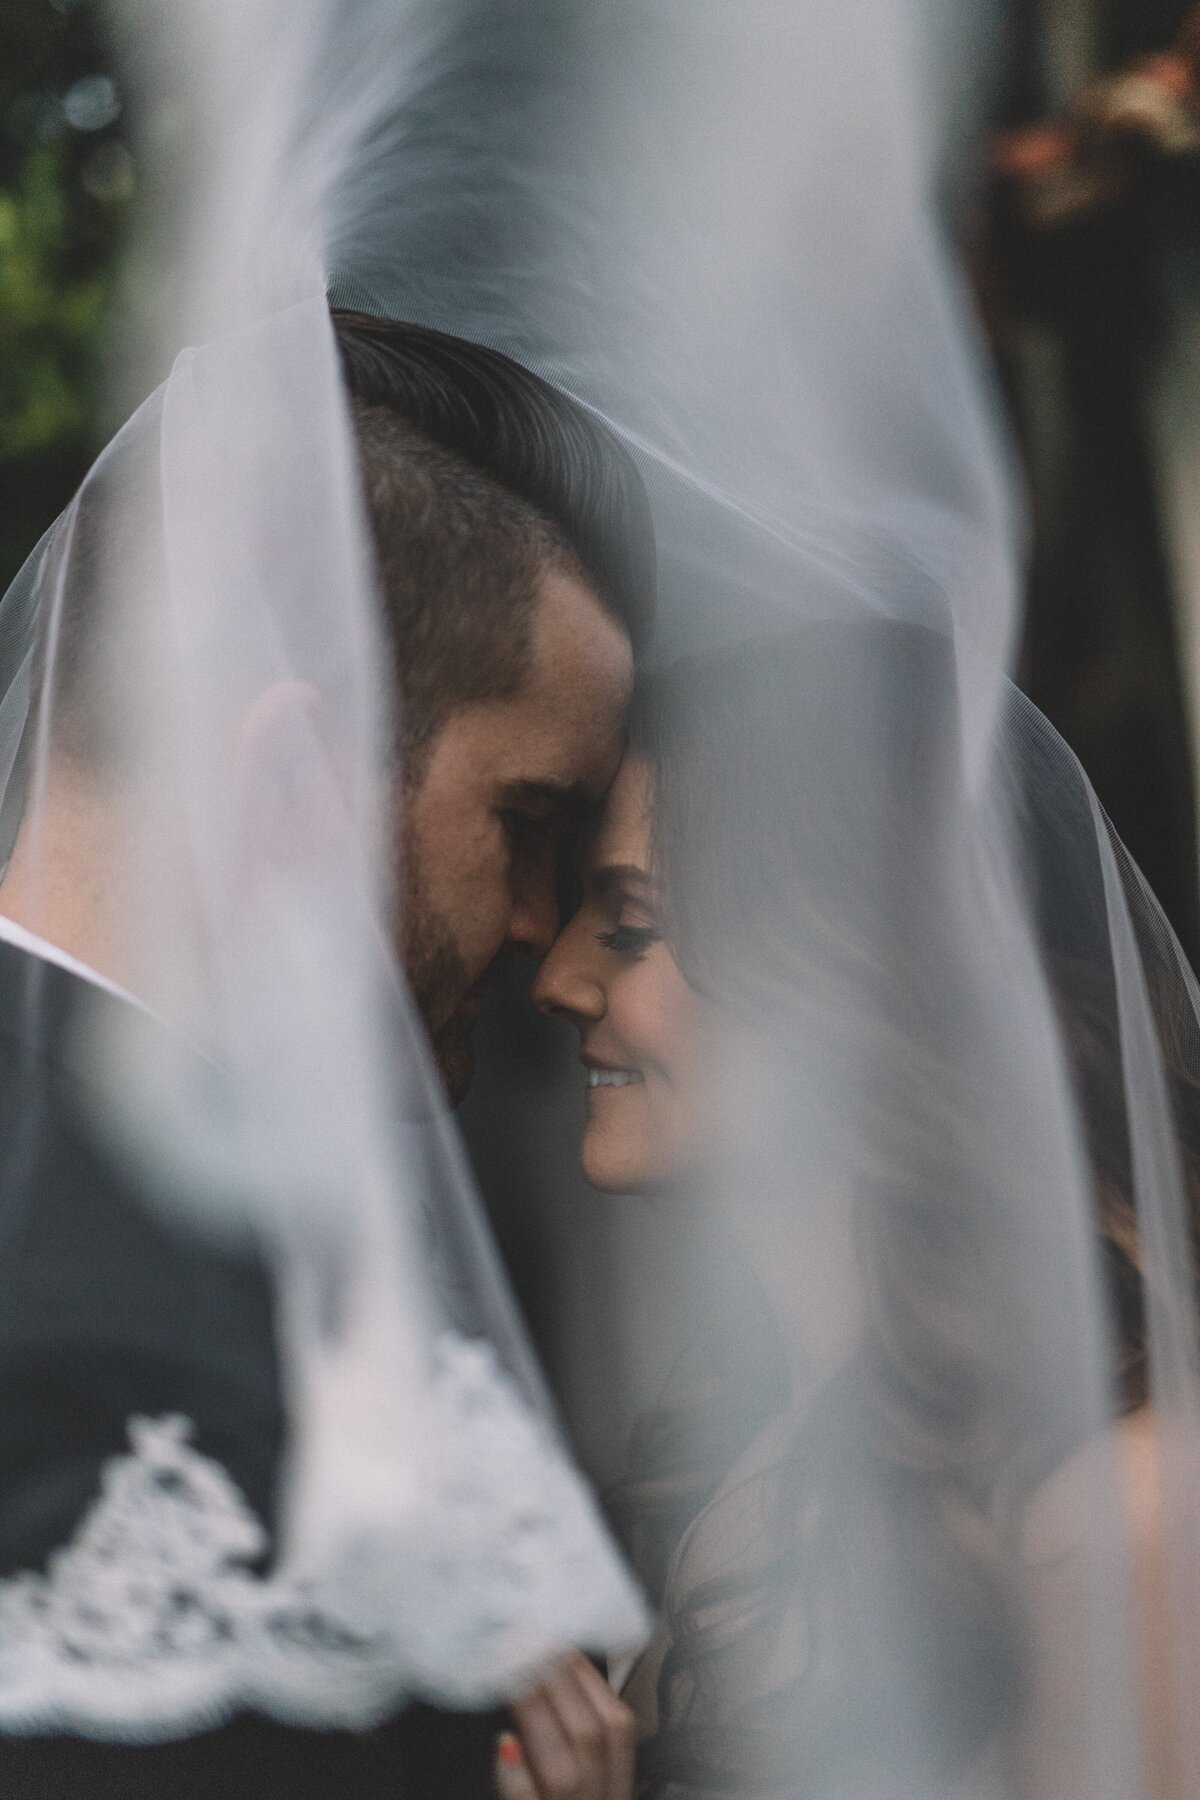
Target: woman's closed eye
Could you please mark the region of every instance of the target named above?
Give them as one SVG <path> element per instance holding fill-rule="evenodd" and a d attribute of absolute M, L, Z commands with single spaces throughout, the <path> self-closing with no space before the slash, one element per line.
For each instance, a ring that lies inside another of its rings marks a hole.
<path fill-rule="evenodd" d="M 656 925 L 639 926 L 628 924 L 618 924 L 614 929 L 596 933 L 597 941 L 604 947 L 622 955 L 640 958 L 655 943 L 661 940 L 662 932 Z"/>

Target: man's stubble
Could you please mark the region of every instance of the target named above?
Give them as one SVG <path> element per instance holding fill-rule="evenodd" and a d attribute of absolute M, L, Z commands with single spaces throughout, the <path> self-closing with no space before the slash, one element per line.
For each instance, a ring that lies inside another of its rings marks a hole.
<path fill-rule="evenodd" d="M 409 840 L 405 846 L 401 890 L 403 898 L 402 942 L 405 969 L 417 1009 L 428 1030 L 440 1077 L 451 1105 L 457 1105 L 468 1092 L 474 1074 L 474 1054 L 471 1038 L 475 1017 L 463 1005 L 472 982 L 449 923 L 434 910 L 427 897 L 414 844 Z"/>

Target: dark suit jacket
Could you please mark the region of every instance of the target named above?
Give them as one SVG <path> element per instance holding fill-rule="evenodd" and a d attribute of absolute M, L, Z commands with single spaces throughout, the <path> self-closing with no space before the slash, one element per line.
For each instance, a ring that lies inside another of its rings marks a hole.
<path fill-rule="evenodd" d="M 98 1491 L 101 1465 L 128 1448 L 127 1422 L 133 1414 L 185 1413 L 194 1422 L 196 1447 L 223 1464 L 265 1523 L 271 1524 L 283 1424 L 269 1282 L 259 1261 L 176 1225 L 139 1193 L 130 1172 L 94 1127 L 94 1110 L 72 1049 L 83 1009 L 126 1004 L 72 974 L 0 941 L 0 1576 L 42 1567 L 49 1552 L 67 1541 Z M 336 1800 L 484 1800 L 491 1795 L 490 1754 L 499 1720 L 410 1709 L 382 1729 L 362 1734 L 302 1731 L 250 1715 L 176 1743 L 136 1746 L 59 1739 L 0 1738 L 0 1798 L 12 1800 Z"/>

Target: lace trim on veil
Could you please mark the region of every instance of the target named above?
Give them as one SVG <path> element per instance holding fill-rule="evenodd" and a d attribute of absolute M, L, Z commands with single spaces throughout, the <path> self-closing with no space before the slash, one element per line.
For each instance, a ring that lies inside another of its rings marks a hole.
<path fill-rule="evenodd" d="M 0 1581 L 0 1728 L 19 1733 L 61 1732 L 148 1741 L 200 1730 L 243 1710 L 259 1710 L 291 1724 L 360 1728 L 376 1722 L 413 1694 L 478 1705 L 523 1681 L 591 1621 L 597 1643 L 636 1638 L 645 1626 L 639 1602 L 608 1550 L 591 1494 L 498 1366 L 490 1346 L 447 1335 L 438 1340 L 435 1385 L 441 1475 L 415 1530 L 398 1530 L 387 1550 L 388 1591 L 397 1597 L 386 1629 L 363 1628 L 335 1587 L 255 1572 L 270 1547 L 267 1533 L 224 1468 L 192 1446 L 190 1422 L 180 1416 L 129 1420 L 131 1451 L 106 1463 L 99 1495 L 70 1544 L 52 1556 L 46 1572 Z"/>

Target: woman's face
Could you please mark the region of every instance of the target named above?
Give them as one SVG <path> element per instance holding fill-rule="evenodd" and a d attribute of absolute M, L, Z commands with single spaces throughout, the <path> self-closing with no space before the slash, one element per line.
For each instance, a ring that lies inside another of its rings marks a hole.
<path fill-rule="evenodd" d="M 710 1073 L 714 1038 L 712 1010 L 684 980 L 664 940 L 650 858 L 651 770 L 643 759 L 627 754 L 611 789 L 585 864 L 583 903 L 558 937 L 540 971 L 533 990 L 534 1002 L 544 1014 L 569 1018 L 579 1031 L 587 1086 L 587 1119 L 581 1149 L 582 1168 L 590 1185 L 607 1192 L 653 1191 L 679 1183 L 702 1155 L 713 1125 L 715 1095 Z"/>

